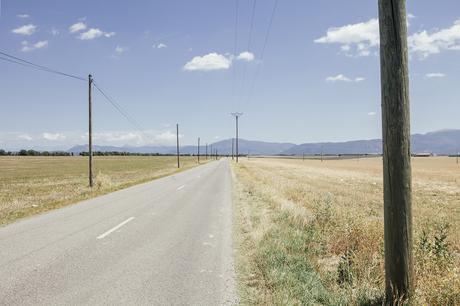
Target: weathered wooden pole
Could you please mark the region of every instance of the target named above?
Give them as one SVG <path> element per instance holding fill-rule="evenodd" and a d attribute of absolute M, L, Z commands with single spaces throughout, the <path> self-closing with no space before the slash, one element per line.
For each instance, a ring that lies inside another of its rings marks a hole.
<path fill-rule="evenodd" d="M 238 131 L 239 133 L 238 125 L 238 121 L 239 117 L 243 115 L 244 114 L 240 112 L 236 112 L 234 113 L 230 113 L 235 117 L 236 121 L 236 161 L 238 164 L 239 158 L 239 138 Z"/>
<path fill-rule="evenodd" d="M 92 87 L 93 79 L 91 74 L 89 75 L 88 76 L 88 115 L 89 119 L 88 124 L 88 158 L 89 174 L 88 172 L 89 178 L 89 187 L 92 188 L 93 186 L 93 163 L 92 142 Z"/>
<path fill-rule="evenodd" d="M 238 120 L 239 116 L 237 114 L 236 117 L 236 163 L 238 163 L 239 153 L 239 143 L 238 143 L 239 141 L 238 136 L 239 138 L 238 133 Z"/>
<path fill-rule="evenodd" d="M 412 218 L 411 207 L 411 166 L 410 133 L 409 86 L 406 11 L 406 0 L 379 0 L 380 48 L 381 78 L 381 91 L 383 150 L 384 206 L 384 233 L 385 255 L 386 304 L 390 304 L 410 298 L 413 292 Z"/>
<path fill-rule="evenodd" d="M 198 141 L 197 152 L 197 159 L 199 165 L 200 162 L 200 137 L 198 137 Z"/>
<path fill-rule="evenodd" d="M 180 168 L 180 159 L 179 142 L 179 126 L 180 125 L 176 124 L 176 142 L 177 158 L 177 168 Z"/>

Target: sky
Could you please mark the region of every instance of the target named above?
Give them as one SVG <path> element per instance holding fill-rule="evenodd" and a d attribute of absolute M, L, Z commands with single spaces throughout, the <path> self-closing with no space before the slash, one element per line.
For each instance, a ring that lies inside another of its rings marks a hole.
<path fill-rule="evenodd" d="M 85 79 L 91 73 L 97 85 L 119 105 L 130 120 L 118 112 L 97 90 L 93 89 L 94 143 L 100 145 L 173 145 L 175 141 L 175 124 L 180 123 L 181 144 L 195 144 L 198 136 L 203 144 L 234 137 L 235 122 L 230 112 L 244 112 L 240 119 L 240 137 L 255 140 L 298 143 L 381 138 L 379 39 L 377 1 L 363 0 L 338 0 L 316 1 L 294 0 L 191 0 L 119 1 L 1 0 L 0 31 L 0 51 L 19 58 Z M 0 60 L 0 148 L 66 149 L 87 142 L 88 120 L 88 85 L 86 81 L 45 72 Z M 437 130 L 460 128 L 460 4 L 459 0 L 410 0 L 407 4 L 409 30 L 411 133 L 424 133 Z"/>

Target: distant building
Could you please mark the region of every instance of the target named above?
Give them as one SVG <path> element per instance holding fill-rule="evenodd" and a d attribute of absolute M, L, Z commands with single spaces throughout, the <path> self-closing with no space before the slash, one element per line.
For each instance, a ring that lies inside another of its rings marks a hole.
<path fill-rule="evenodd" d="M 412 156 L 415 157 L 431 157 L 435 155 L 432 153 L 413 153 Z"/>

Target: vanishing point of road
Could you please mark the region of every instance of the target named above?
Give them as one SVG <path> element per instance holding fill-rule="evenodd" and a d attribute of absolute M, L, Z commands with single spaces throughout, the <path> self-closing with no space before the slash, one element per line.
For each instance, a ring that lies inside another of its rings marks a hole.
<path fill-rule="evenodd" d="M 17 222 L 0 229 L 0 305 L 229 305 L 237 303 L 233 260 L 232 227 L 231 176 L 228 160 L 213 162 L 167 177 L 119 191 Z"/>

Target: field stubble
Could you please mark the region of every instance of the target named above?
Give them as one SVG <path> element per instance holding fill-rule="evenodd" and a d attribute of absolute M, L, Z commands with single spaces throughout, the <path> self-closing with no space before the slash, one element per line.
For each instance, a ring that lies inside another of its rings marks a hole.
<path fill-rule="evenodd" d="M 88 159 L 84 157 L 0 157 L 0 224 L 9 223 L 19 218 L 57 208 L 65 205 L 124 188 L 177 172 L 176 163 L 176 157 L 111 156 L 96 156 L 94 160 L 95 185 L 92 191 L 88 186 Z M 196 165 L 196 159 L 191 157 L 181 157 L 181 170 L 187 169 Z"/>
<path fill-rule="evenodd" d="M 237 261 L 243 302 L 247 304 L 306 305 L 370 305 L 381 304 L 384 290 L 382 163 L 380 157 L 356 160 L 329 160 L 322 163 L 316 160 L 305 160 L 257 159 L 245 160 L 232 168 L 237 179 L 234 189 L 236 227 Z M 451 157 L 413 158 L 413 200 L 414 254 L 417 290 L 414 299 L 415 305 L 460 305 L 460 168 Z"/>

